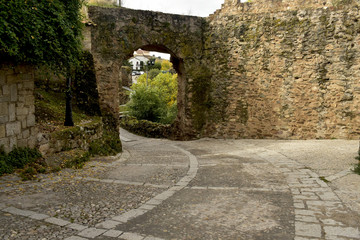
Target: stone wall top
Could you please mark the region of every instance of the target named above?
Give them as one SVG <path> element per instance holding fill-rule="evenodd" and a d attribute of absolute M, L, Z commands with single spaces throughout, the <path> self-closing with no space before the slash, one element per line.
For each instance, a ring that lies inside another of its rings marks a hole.
<path fill-rule="evenodd" d="M 250 2 L 245 2 L 243 3 L 239 0 L 225 0 L 224 4 L 222 4 L 222 7 L 213 14 L 208 17 L 213 18 L 218 15 L 229 15 L 245 13 L 251 13 L 255 14 L 262 13 L 267 13 L 305 9 L 329 8 L 338 7 L 342 7 L 353 4 L 357 4 L 357 0 L 254 0 Z"/>

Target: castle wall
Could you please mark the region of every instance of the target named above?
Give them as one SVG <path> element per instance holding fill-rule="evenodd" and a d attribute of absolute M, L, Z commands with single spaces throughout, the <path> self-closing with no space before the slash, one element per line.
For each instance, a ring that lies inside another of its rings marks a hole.
<path fill-rule="evenodd" d="M 243 4 L 233 0 L 227 0 L 222 8 L 208 18 L 208 28 L 205 33 L 204 44 L 204 56 L 213 71 L 211 81 L 212 90 L 210 95 L 212 104 L 208 114 L 207 124 L 203 132 L 203 136 L 234 138 L 281 138 L 292 139 L 333 138 L 358 139 L 360 131 L 360 34 L 360 11 L 358 5 L 348 5 L 334 6 L 334 1 L 295 1 L 283 0 L 264 1 L 256 0 L 253 4 L 247 3 Z"/>

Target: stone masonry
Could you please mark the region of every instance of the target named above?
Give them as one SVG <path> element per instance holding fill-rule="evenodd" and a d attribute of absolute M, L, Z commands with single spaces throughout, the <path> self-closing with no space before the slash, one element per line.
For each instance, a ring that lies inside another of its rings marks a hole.
<path fill-rule="evenodd" d="M 22 65 L 16 66 L 9 64 L 0 65 L 0 142 L 0 146 L 4 146 L 5 151 L 11 151 L 15 146 L 22 147 L 35 147 L 37 130 L 35 126 L 35 117 L 34 113 L 35 111 L 33 91 L 34 89 L 34 73 L 32 67 Z"/>
<path fill-rule="evenodd" d="M 93 7 L 89 9 L 89 15 L 94 24 L 91 30 L 91 51 L 96 61 L 97 80 L 103 109 L 108 109 L 116 118 L 119 104 L 113 96 L 118 95 L 118 75 L 120 63 L 132 55 L 133 51 L 139 48 L 170 53 L 175 67 L 179 74 L 178 117 L 174 127 L 183 139 L 190 137 L 245 138 L 320 139 L 327 138 L 357 139 L 360 132 L 360 84 L 358 80 L 360 76 L 360 44 L 360 8 L 356 0 L 314 0 L 310 1 L 298 0 L 257 0 L 250 3 L 242 3 L 238 0 L 226 0 L 221 9 L 206 18 L 202 18 L 120 8 L 112 9 Z"/>
<path fill-rule="evenodd" d="M 257 0 L 252 3 L 239 3 L 239 1 L 227 0 L 222 8 L 208 18 L 208 28 L 205 33 L 205 54 L 213 72 L 211 81 L 213 88 L 211 94 L 212 104 L 204 135 L 216 137 L 247 138 L 273 138 L 296 139 L 332 138 L 357 139 L 360 132 L 360 116 L 359 112 L 360 102 L 360 79 L 359 45 L 360 7 L 350 1 L 293 1 L 283 0 L 269 1 Z"/>

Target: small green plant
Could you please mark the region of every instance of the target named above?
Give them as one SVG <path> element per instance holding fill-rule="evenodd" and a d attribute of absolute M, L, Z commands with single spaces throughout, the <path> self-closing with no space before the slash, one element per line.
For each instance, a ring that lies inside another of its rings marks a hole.
<path fill-rule="evenodd" d="M 90 153 L 88 152 L 84 152 L 86 153 L 80 154 L 72 159 L 66 162 L 65 165 L 66 168 L 70 168 L 81 169 L 85 164 L 87 162 L 90 160 Z"/>
<path fill-rule="evenodd" d="M 20 172 L 19 176 L 21 177 L 22 181 L 25 181 L 32 180 L 36 179 L 37 172 L 34 167 L 28 167 L 26 168 Z"/>
<path fill-rule="evenodd" d="M 324 176 L 321 176 L 318 178 L 326 183 L 330 183 L 329 182 Z"/>
<path fill-rule="evenodd" d="M 359 154 L 356 158 L 359 162 L 356 164 L 353 170 L 353 172 L 359 175 L 360 175 L 360 147 L 359 149 Z"/>
<path fill-rule="evenodd" d="M 16 169 L 20 169 L 19 176 L 24 180 L 31 180 L 35 178 L 38 173 L 46 173 L 46 164 L 41 154 L 37 149 L 23 148 L 14 148 L 11 152 L 7 154 L 3 149 L 3 147 L 0 147 L 0 175 L 13 173 Z"/>
<path fill-rule="evenodd" d="M 89 153 L 93 156 L 107 156 L 114 155 L 122 151 L 122 145 L 118 135 L 114 133 L 108 131 L 104 131 L 103 137 L 100 139 L 93 141 L 90 145 L 89 149 Z"/>

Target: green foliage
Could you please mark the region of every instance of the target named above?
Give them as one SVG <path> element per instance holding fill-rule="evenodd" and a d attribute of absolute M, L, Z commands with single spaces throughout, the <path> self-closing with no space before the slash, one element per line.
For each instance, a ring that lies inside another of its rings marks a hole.
<path fill-rule="evenodd" d="M 161 93 L 158 89 L 154 88 L 147 87 L 144 85 L 139 85 L 136 89 L 130 96 L 131 100 L 127 105 L 129 110 L 129 114 L 137 118 L 138 119 L 142 119 L 151 121 L 156 122 L 160 122 L 166 111 L 166 103 L 162 101 L 161 97 Z"/>
<path fill-rule="evenodd" d="M 157 61 L 156 61 L 154 65 L 153 64 L 152 69 L 156 69 L 161 70 L 161 62 Z"/>
<path fill-rule="evenodd" d="M 16 0 L 6 1 L 0 1 L 0 54 L 10 60 L 17 62 L 25 62 L 33 64 L 46 64 L 51 66 L 56 69 L 67 70 L 72 64 L 76 64 L 81 48 L 81 39 L 82 27 L 80 9 L 82 5 L 82 0 Z"/>
<path fill-rule="evenodd" d="M 161 63 L 161 70 L 163 71 L 167 71 L 171 70 L 173 65 L 172 64 L 171 62 L 167 60 L 163 60 Z"/>
<path fill-rule="evenodd" d="M 46 164 L 43 160 L 41 153 L 37 149 L 23 148 L 14 148 L 11 152 L 7 154 L 1 147 L 0 149 L 0 175 L 13 173 L 15 169 L 25 168 L 26 169 L 20 172 L 24 172 L 23 179 L 27 180 L 28 179 L 33 179 L 27 175 L 35 175 L 39 172 L 44 172 Z"/>
<path fill-rule="evenodd" d="M 359 150 L 359 156 L 358 156 L 355 158 L 359 161 L 358 164 L 355 165 L 353 172 L 359 175 L 360 175 L 360 147 Z"/>
<path fill-rule="evenodd" d="M 132 85 L 133 92 L 130 97 L 131 99 L 127 105 L 130 115 L 140 119 L 167 124 L 173 122 L 177 114 L 177 78 L 177 74 L 165 73 L 160 73 L 155 76 L 158 70 L 150 70 L 148 81 L 146 78 L 146 74 L 141 75 L 138 79 L 136 84 Z"/>
<path fill-rule="evenodd" d="M 160 70 L 156 68 L 152 69 L 149 71 L 149 78 L 152 79 L 153 79 L 160 74 Z"/>
<path fill-rule="evenodd" d="M 92 116 L 101 114 L 100 110 L 99 101 L 99 97 L 98 93 L 95 73 L 94 62 L 92 54 L 89 52 L 85 51 L 81 54 L 80 61 L 80 65 L 77 69 L 75 75 L 73 90 L 75 97 L 77 107 L 88 115 Z"/>
<path fill-rule="evenodd" d="M 81 154 L 79 154 L 77 155 L 65 163 L 65 167 L 68 168 L 72 168 L 79 169 L 83 168 L 84 164 L 90 160 L 90 154 L 89 152 L 85 152 Z"/>
<path fill-rule="evenodd" d="M 14 167 L 15 168 L 21 168 L 25 166 L 27 164 L 33 162 L 39 158 L 43 157 L 42 156 L 40 152 L 36 149 L 24 148 L 14 148 L 7 156 L 6 163 Z"/>
<path fill-rule="evenodd" d="M 104 131 L 103 137 L 100 139 L 93 141 L 90 145 L 89 149 L 89 153 L 93 156 L 108 156 L 115 155 L 120 152 L 122 151 L 122 146 L 121 142 L 117 133 L 110 132 L 108 131 Z"/>

